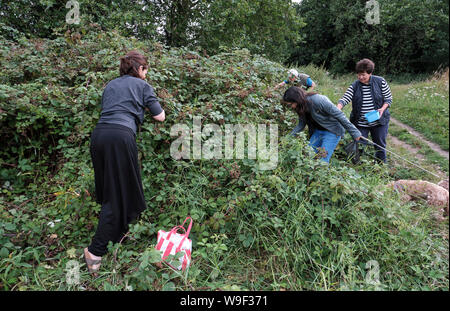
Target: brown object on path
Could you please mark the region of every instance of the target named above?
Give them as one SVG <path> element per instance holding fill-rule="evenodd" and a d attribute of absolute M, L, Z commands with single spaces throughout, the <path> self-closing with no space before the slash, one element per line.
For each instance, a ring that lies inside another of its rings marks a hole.
<path fill-rule="evenodd" d="M 443 187 L 439 185 L 426 181 L 420 180 L 399 180 L 389 183 L 387 186 L 398 192 L 402 194 L 401 199 L 404 201 L 410 201 L 419 198 L 425 199 L 428 204 L 434 206 L 439 207 L 442 209 L 444 216 L 449 216 L 449 191 Z"/>
<path fill-rule="evenodd" d="M 448 191 L 449 189 L 449 179 L 446 179 L 441 181 L 437 184 L 440 186 L 444 188 Z"/>

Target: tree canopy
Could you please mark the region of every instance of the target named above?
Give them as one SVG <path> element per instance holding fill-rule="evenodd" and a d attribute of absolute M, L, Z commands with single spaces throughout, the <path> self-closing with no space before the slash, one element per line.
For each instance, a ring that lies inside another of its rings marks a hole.
<path fill-rule="evenodd" d="M 28 36 L 55 39 L 58 35 L 58 30 L 65 27 L 67 14 L 75 2 L 79 5 L 80 24 L 97 23 L 104 31 L 117 30 L 122 36 L 157 41 L 168 47 L 180 47 L 197 48 L 211 55 L 219 53 L 225 48 L 247 48 L 251 53 L 262 54 L 272 60 L 303 65 L 311 63 L 325 67 L 335 73 L 352 71 L 356 61 L 365 57 L 374 59 L 378 73 L 403 73 L 433 72 L 440 67 L 448 67 L 449 33 L 449 0 L 411 0 L 399 1 L 379 0 L 359 1 L 341 0 L 304 0 L 298 3 L 286 0 L 134 0 L 95 1 L 91 0 L 68 1 L 46 0 L 17 0 L 0 2 L 0 23 L 3 32 L 11 37 L 17 30 Z M 376 13 L 380 18 L 374 23 L 367 22 L 367 17 Z"/>
<path fill-rule="evenodd" d="M 323 65 L 335 72 L 345 72 L 352 71 L 357 60 L 367 57 L 375 61 L 378 72 L 391 73 L 409 72 L 413 73 L 422 72 L 429 72 L 448 65 L 449 35 L 449 1 L 435 0 L 422 1 L 418 0 L 396 1 L 383 0 L 371 1 L 378 3 L 379 11 L 379 23 L 368 23 L 366 19 L 373 9 L 367 1 L 329 0 L 303 0 L 298 8 L 298 13 L 305 21 L 307 25 L 301 31 L 304 36 L 305 42 L 298 47 L 288 60 L 302 64 L 313 63 L 319 65 Z"/>

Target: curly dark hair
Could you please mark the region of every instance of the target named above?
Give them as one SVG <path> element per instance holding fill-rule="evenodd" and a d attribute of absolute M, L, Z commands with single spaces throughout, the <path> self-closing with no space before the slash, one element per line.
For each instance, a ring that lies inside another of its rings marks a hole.
<path fill-rule="evenodd" d="M 374 70 L 375 66 L 374 62 L 369 59 L 365 58 L 359 61 L 358 61 L 355 67 L 356 74 L 357 73 L 361 73 L 365 72 L 371 75 Z"/>
<path fill-rule="evenodd" d="M 134 50 L 129 52 L 124 56 L 123 55 L 120 59 L 120 76 L 127 75 L 133 76 L 139 78 L 140 78 L 139 73 L 139 66 L 143 66 L 144 70 L 148 68 L 148 65 L 147 58 L 137 51 Z"/>

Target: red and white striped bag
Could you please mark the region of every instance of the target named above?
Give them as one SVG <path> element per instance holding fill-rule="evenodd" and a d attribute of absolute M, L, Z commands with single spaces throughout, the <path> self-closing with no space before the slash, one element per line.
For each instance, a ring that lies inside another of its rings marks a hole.
<path fill-rule="evenodd" d="M 181 252 L 185 252 L 183 256 L 179 258 L 181 264 L 177 267 L 175 267 L 170 264 L 165 262 L 174 269 L 183 270 L 183 271 L 189 266 L 191 259 L 192 245 L 192 241 L 188 238 L 192 225 L 192 217 L 187 217 L 181 226 L 175 226 L 172 230 L 168 232 L 161 230 L 158 231 L 156 249 L 162 251 L 162 260 L 165 261 L 169 255 L 174 255 L 181 251 Z M 189 218 L 190 222 L 187 231 L 184 227 L 184 225 Z M 176 233 L 180 229 L 184 229 L 184 234 Z"/>

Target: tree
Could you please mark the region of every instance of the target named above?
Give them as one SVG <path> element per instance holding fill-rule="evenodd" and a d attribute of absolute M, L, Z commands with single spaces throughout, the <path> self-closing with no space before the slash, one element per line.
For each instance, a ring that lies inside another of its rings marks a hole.
<path fill-rule="evenodd" d="M 290 0 L 118 0 L 111 1 L 100 0 L 78 0 L 82 23 L 96 23 L 106 30 L 117 29 L 122 36 L 134 36 L 140 39 L 150 39 L 157 40 L 170 47 L 199 47 L 211 53 L 217 53 L 221 46 L 233 48 L 246 48 L 254 53 L 264 54 L 274 60 L 284 61 L 291 52 L 293 46 L 300 42 L 300 30 L 303 25 L 302 21 L 296 13 L 294 5 Z M 46 38 L 55 38 L 58 33 L 54 30 L 66 27 L 67 1 L 46 0 L 16 1 L 2 1 L 0 5 L 0 23 L 21 31 L 30 36 Z"/>
<path fill-rule="evenodd" d="M 275 0 L 217 0 L 211 2 L 204 16 L 200 21 L 198 39 L 198 44 L 211 53 L 215 53 L 223 46 L 245 48 L 254 53 L 263 54 L 274 60 L 284 61 L 291 52 L 293 46 L 299 43 L 301 38 L 300 30 L 303 26 L 302 20 L 296 13 L 295 8 L 291 1 Z"/>
<path fill-rule="evenodd" d="M 160 30 L 158 36 L 159 40 L 169 46 L 178 47 L 192 45 L 193 39 L 197 36 L 199 23 L 199 19 L 201 19 L 211 0 L 180 0 L 176 1 L 170 0 L 155 0 L 150 2 L 152 2 L 154 11 L 153 13 L 154 19 Z"/>
<path fill-rule="evenodd" d="M 440 66 L 448 66 L 449 31 L 448 24 L 449 1 L 433 0 L 422 1 L 418 0 L 397 1 L 383 0 L 376 1 L 379 5 L 379 23 L 368 23 L 366 17 L 370 9 L 366 8 L 367 1 L 361 0 L 357 1 L 339 0 L 330 1 L 316 0 L 303 0 L 298 8 L 298 12 L 304 19 L 307 25 L 302 31 L 306 41 L 304 45 L 297 47 L 290 57 L 290 61 L 302 64 L 313 63 L 319 65 L 324 64 L 334 72 L 344 72 L 353 71 L 355 62 L 364 57 L 371 58 L 376 63 L 377 73 L 422 72 L 429 72 L 435 70 Z"/>
<path fill-rule="evenodd" d="M 105 30 L 118 29 L 123 36 L 135 36 L 141 38 L 150 38 L 154 37 L 157 26 L 153 23 L 154 18 L 152 1 L 136 0 L 116 0 L 112 1 L 102 0 L 77 0 L 79 11 L 79 15 L 82 23 L 94 22 L 99 25 Z M 54 38 L 57 36 L 54 32 L 55 29 L 64 27 L 67 23 L 66 16 L 70 9 L 65 6 L 70 1 L 64 0 L 7 0 L 0 2 L 0 23 L 21 31 L 29 37 Z"/>
<path fill-rule="evenodd" d="M 287 61 L 293 63 L 306 64 L 313 63 L 323 65 L 327 68 L 331 63 L 333 54 L 330 48 L 336 44 L 336 39 L 333 33 L 333 18 L 330 18 L 330 5 L 331 1 L 325 0 L 303 0 L 300 5 L 297 6 L 297 14 L 302 18 L 306 25 L 302 28 L 300 33 L 304 41 L 292 48 L 294 49 Z"/>

